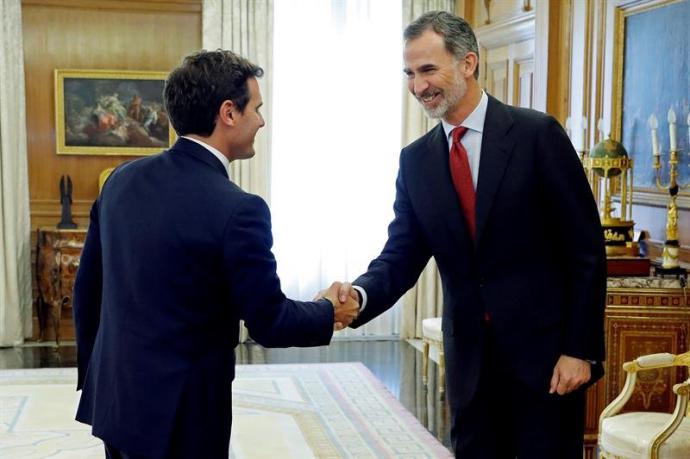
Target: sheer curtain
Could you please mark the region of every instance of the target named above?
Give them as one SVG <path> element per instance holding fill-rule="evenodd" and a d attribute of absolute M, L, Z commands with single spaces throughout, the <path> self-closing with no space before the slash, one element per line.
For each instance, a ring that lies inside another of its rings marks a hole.
<path fill-rule="evenodd" d="M 401 88 L 402 74 L 401 3 L 376 0 L 281 0 L 275 2 L 274 25 L 273 155 L 271 180 L 274 247 L 284 291 L 293 298 L 311 299 L 315 293 L 335 280 L 350 280 L 365 271 L 368 264 L 380 251 L 387 237 L 387 225 L 391 219 L 400 144 Z M 397 307 L 358 330 L 338 332 L 341 337 L 399 335 L 400 314 Z"/>
<path fill-rule="evenodd" d="M 21 9 L 21 0 L 2 0 L 0 4 L 0 346 L 10 346 L 22 343 L 25 337 L 31 336 L 32 302 L 30 264 L 30 233 L 28 175 L 26 140 L 24 72 L 23 55 Z"/>
<path fill-rule="evenodd" d="M 202 13 L 203 23 L 202 47 L 207 50 L 222 49 L 230 50 L 248 59 L 264 69 L 264 76 L 258 80 L 264 104 L 262 110 L 267 127 L 259 130 L 254 143 L 256 154 L 253 159 L 241 161 L 233 161 L 230 168 L 230 178 L 245 191 L 259 195 L 270 203 L 270 183 L 271 145 L 270 135 L 272 98 L 273 24 L 273 0 L 204 0 Z M 245 342 L 248 336 L 247 329 L 242 325 L 240 331 L 240 341 Z"/>
<path fill-rule="evenodd" d="M 211 50 L 220 48 L 232 51 L 248 59 L 264 69 L 264 76 L 258 79 L 264 105 L 262 109 L 267 126 L 270 126 L 272 79 L 273 75 L 272 66 L 273 0 L 203 0 L 203 28 L 202 45 L 204 49 Z M 270 166 L 271 156 L 270 127 L 260 129 L 254 143 L 256 154 L 251 160 L 235 161 L 231 164 L 231 179 L 244 190 L 258 195 L 270 202 Z"/>

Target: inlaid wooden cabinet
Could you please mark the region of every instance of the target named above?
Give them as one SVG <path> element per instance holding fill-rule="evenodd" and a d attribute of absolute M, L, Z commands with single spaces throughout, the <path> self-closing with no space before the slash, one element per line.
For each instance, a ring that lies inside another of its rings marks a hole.
<path fill-rule="evenodd" d="M 585 441 L 585 459 L 596 458 L 596 450 L 599 414 L 622 390 L 626 375 L 622 368 L 624 362 L 633 360 L 641 355 L 666 352 L 676 354 L 686 352 L 689 344 L 690 312 L 686 292 L 677 279 L 634 278 L 608 279 L 607 302 L 605 321 L 607 355 L 605 365 L 606 374 L 602 380 L 588 390 Z M 657 411 L 672 412 L 675 406 L 675 396 L 671 390 L 673 385 L 686 379 L 688 375 L 682 367 L 639 372 L 634 394 L 623 411 Z"/>
<path fill-rule="evenodd" d="M 64 230 L 53 228 L 39 228 L 37 235 L 36 266 L 36 278 L 38 290 L 37 311 L 40 330 L 40 340 L 45 338 L 48 326 L 53 328 L 56 342 L 59 346 L 61 335 L 60 328 L 62 316 L 66 311 L 71 313 L 72 301 L 72 291 L 77 270 L 86 235 L 86 229 Z"/>

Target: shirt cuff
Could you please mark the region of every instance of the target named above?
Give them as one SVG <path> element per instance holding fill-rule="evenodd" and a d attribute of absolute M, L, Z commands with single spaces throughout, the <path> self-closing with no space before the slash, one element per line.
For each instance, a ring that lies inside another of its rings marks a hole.
<path fill-rule="evenodd" d="M 363 311 L 366 306 L 367 302 L 367 294 L 365 290 L 362 287 L 358 286 L 353 286 L 353 287 L 360 295 L 362 300 L 360 306 L 360 313 Z"/>

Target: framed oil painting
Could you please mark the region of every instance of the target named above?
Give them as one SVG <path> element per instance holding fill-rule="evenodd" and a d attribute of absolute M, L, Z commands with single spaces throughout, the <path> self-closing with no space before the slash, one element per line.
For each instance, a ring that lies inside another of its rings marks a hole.
<path fill-rule="evenodd" d="M 653 113 L 658 121 L 658 142 L 661 155 L 663 184 L 668 182 L 668 166 L 670 142 L 668 115 L 669 109 L 673 109 L 676 115 L 677 147 L 680 151 L 679 160 L 679 181 L 683 184 L 690 183 L 690 129 L 687 124 L 690 111 L 690 35 L 687 28 L 690 23 L 690 0 L 654 0 L 645 2 L 636 2 L 627 7 L 616 7 L 616 30 L 614 50 L 614 71 L 612 136 L 621 141 L 634 161 L 634 176 L 635 202 L 648 204 L 665 205 L 668 192 L 657 188 L 655 171 L 653 165 L 651 130 L 647 122 Z M 681 192 L 684 197 L 683 202 L 687 202 L 688 192 Z"/>
<path fill-rule="evenodd" d="M 142 155 L 155 154 L 168 147 L 175 141 L 175 135 L 163 105 L 163 89 L 167 72 L 56 69 L 55 76 L 56 137 L 58 154 L 84 155 Z"/>

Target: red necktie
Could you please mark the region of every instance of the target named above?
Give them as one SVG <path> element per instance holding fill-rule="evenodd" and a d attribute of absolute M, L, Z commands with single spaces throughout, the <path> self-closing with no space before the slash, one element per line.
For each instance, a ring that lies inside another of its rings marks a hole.
<path fill-rule="evenodd" d="M 475 239 L 476 226 L 475 219 L 475 205 L 476 197 L 467 152 L 460 141 L 469 128 L 460 126 L 453 129 L 452 134 L 452 146 L 450 152 L 450 169 L 452 178 L 468 228 L 473 239 Z"/>

